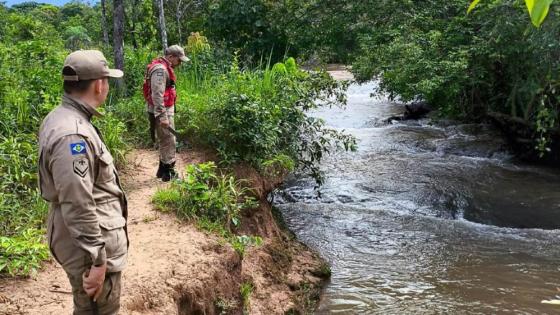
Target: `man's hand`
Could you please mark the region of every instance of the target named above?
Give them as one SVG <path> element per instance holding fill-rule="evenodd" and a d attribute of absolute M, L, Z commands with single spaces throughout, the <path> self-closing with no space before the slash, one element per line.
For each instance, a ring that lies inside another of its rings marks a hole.
<path fill-rule="evenodd" d="M 90 270 L 86 270 L 83 275 L 83 287 L 87 295 L 94 298 L 92 299 L 97 302 L 97 299 L 101 294 L 103 290 L 103 285 L 105 278 L 106 271 L 107 265 L 105 264 L 100 266 L 92 266 Z"/>
<path fill-rule="evenodd" d="M 165 129 L 167 129 L 168 128 L 170 124 L 168 119 L 166 118 L 160 118 L 159 121 L 160 125 Z"/>

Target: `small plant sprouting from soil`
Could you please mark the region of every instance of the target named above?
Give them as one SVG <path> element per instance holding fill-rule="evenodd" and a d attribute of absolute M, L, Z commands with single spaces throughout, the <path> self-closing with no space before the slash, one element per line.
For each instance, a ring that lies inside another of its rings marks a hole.
<path fill-rule="evenodd" d="M 242 298 L 243 304 L 243 314 L 249 314 L 250 308 L 250 298 L 254 290 L 254 285 L 250 282 L 245 282 L 241 284 L 240 289 L 240 293 Z"/>

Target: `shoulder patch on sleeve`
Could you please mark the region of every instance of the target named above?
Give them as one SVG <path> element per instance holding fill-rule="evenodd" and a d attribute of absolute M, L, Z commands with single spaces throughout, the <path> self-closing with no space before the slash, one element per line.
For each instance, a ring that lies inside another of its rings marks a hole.
<path fill-rule="evenodd" d="M 79 141 L 81 142 L 71 143 L 70 146 L 70 150 L 72 155 L 85 154 L 86 154 L 86 145 L 84 141 Z"/>
<path fill-rule="evenodd" d="M 85 158 L 79 158 L 81 159 L 74 160 L 73 163 L 73 169 L 74 173 L 75 173 L 81 177 L 84 178 L 87 173 L 89 169 L 89 164 L 87 159 Z"/>

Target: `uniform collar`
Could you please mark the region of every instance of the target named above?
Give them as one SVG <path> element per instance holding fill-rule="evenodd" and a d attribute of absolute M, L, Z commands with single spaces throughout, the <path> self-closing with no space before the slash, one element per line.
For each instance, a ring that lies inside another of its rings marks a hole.
<path fill-rule="evenodd" d="M 169 67 L 173 68 L 171 62 L 165 58 L 165 56 L 159 58 L 161 59 L 161 60 L 165 62 L 168 66 Z"/>
<path fill-rule="evenodd" d="M 88 120 L 91 120 L 92 116 L 101 117 L 104 115 L 102 114 L 94 108 L 88 104 L 74 97 L 67 93 L 64 93 L 63 97 L 62 98 L 62 103 L 63 105 L 67 105 L 75 109 L 82 114 L 85 115 Z"/>

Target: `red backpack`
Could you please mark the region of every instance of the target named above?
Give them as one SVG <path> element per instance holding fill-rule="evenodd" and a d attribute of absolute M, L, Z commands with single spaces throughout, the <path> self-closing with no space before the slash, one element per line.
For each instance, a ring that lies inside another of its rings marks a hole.
<path fill-rule="evenodd" d="M 176 101 L 177 95 L 176 91 L 175 86 L 176 77 L 172 67 L 165 59 L 161 58 L 157 58 L 152 61 L 147 67 L 144 80 L 143 87 L 143 94 L 144 98 L 149 105 L 150 106 L 154 106 L 152 98 L 151 84 L 150 79 L 150 73 L 155 65 L 160 64 L 165 68 L 168 73 L 170 81 L 166 86 L 164 94 L 164 106 L 169 107 L 174 106 Z"/>

